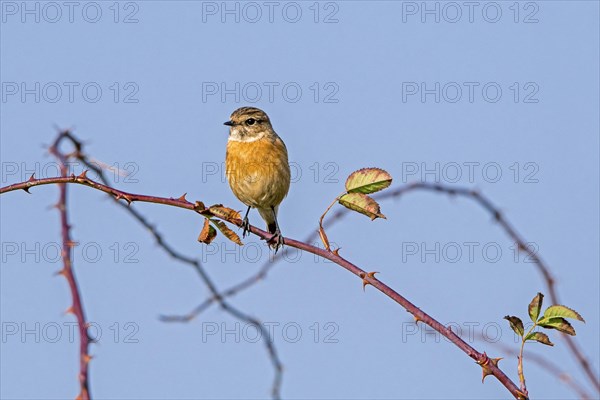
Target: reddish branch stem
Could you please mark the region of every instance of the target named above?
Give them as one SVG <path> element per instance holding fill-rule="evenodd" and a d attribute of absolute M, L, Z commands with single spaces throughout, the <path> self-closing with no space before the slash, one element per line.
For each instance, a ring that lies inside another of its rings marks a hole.
<path fill-rule="evenodd" d="M 414 182 L 374 196 L 378 200 L 400 197 L 405 194 L 419 190 L 428 191 L 455 196 L 460 196 L 471 199 L 487 211 L 499 224 L 505 232 L 517 245 L 520 251 L 524 252 L 531 259 L 541 275 L 553 304 L 559 304 L 555 281 L 548 266 L 536 252 L 528 246 L 525 240 L 508 221 L 498 208 L 486 197 L 473 189 L 426 182 Z M 256 274 L 222 292 L 220 296 L 225 297 L 233 296 L 247 289 L 265 277 L 269 271 L 281 258 L 281 252 L 263 265 Z M 586 376 L 600 393 L 600 383 L 587 359 L 575 341 L 571 336 L 560 334 L 567 344 L 571 353 Z M 183 316 L 175 316 L 164 318 L 169 321 L 189 321 L 206 309 L 214 302 L 216 298 L 212 297 L 207 299 L 189 313 Z M 342 219 L 349 211 L 345 208 L 339 208 L 328 220 L 325 226 L 329 227 Z M 316 232 L 307 237 L 304 242 L 310 243 L 319 236 Z M 570 386 L 575 387 L 578 394 L 586 392 L 571 381 Z M 584 398 L 589 398 L 588 394 Z"/>
<path fill-rule="evenodd" d="M 122 202 L 111 196 L 117 206 L 121 207 L 138 222 L 143 225 L 156 241 L 158 246 L 164 250 L 173 259 L 191 266 L 198 274 L 211 293 L 211 303 L 216 302 L 223 310 L 234 318 L 254 326 L 261 331 L 264 344 L 275 373 L 271 389 L 271 394 L 274 399 L 279 399 L 283 374 L 283 366 L 269 332 L 265 326 L 256 318 L 244 313 L 227 301 L 220 293 L 200 262 L 196 259 L 183 254 L 170 245 L 153 225 L 137 210 L 128 206 L 128 203 Z M 83 151 L 83 145 L 81 141 L 74 137 L 70 131 L 66 130 L 60 132 L 53 146 L 56 150 L 64 139 L 74 146 L 74 151 L 68 154 L 61 152 L 59 156 L 64 157 L 65 162 L 72 158 L 80 161 L 90 170 L 95 172 L 102 183 L 108 187 L 109 184 L 103 170 L 94 163 L 89 161 Z"/>
<path fill-rule="evenodd" d="M 535 353 L 528 353 L 527 358 L 528 362 L 535 363 L 550 374 L 552 378 L 560 380 L 573 390 L 582 400 L 591 400 L 592 396 L 586 391 L 582 385 L 565 372 L 555 363 L 548 358 Z M 512 347 L 499 342 L 492 342 L 491 345 L 512 356 L 518 357 L 519 352 Z M 476 338 L 487 343 L 488 341 L 482 336 Z"/>
<path fill-rule="evenodd" d="M 516 399 L 523 398 L 523 395 L 518 388 L 495 363 L 491 362 L 487 355 L 479 352 L 463 340 L 452 331 L 424 312 L 391 288 L 373 276 L 335 253 L 289 238 L 285 238 L 286 245 L 306 251 L 330 260 L 346 269 L 363 280 L 363 282 L 370 284 L 403 307 L 414 316 L 416 320 L 425 323 L 447 338 L 470 357 L 485 368 L 487 372 L 497 378 Z M 91 187 L 111 195 L 118 199 L 123 199 L 129 203 L 137 201 L 168 205 L 198 212 L 207 211 L 184 199 L 166 198 L 134 194 L 118 190 L 91 180 L 83 174 L 77 176 L 37 179 L 32 179 L 28 181 L 11 185 L 0 189 L 0 194 L 21 189 L 28 189 L 32 187 L 41 185 L 73 183 Z M 250 231 L 264 240 L 270 239 L 271 234 L 252 226 Z M 224 219 L 238 226 L 242 225 L 241 219 Z"/>
<path fill-rule="evenodd" d="M 91 359 L 89 352 L 90 338 L 87 331 L 87 323 L 71 257 L 71 250 L 74 244 L 70 235 L 70 227 L 67 210 L 67 185 L 63 183 L 59 185 L 59 200 L 56 206 L 60 214 L 61 227 L 63 268 L 57 273 L 65 277 L 69 286 L 73 302 L 72 306 L 67 309 L 67 313 L 73 313 L 77 319 L 80 341 L 80 369 L 79 374 L 80 392 L 76 399 L 81 400 L 90 400 L 89 379 L 89 362 Z M 66 178 L 68 171 L 67 160 L 65 156 L 57 150 L 57 146 L 61 136 L 57 140 L 49 150 L 59 160 L 61 175 Z"/>
<path fill-rule="evenodd" d="M 433 191 L 470 198 L 491 214 L 496 221 L 516 244 L 520 251 L 524 252 L 533 261 L 541 275 L 546 285 L 550 300 L 554 304 L 560 304 L 556 288 L 556 282 L 550 271 L 549 267 L 541 258 L 537 252 L 530 247 L 525 240 L 510 223 L 499 209 L 486 197 L 479 192 L 471 189 L 453 187 L 440 184 L 435 184 L 423 182 L 416 182 L 386 193 L 377 198 L 380 199 L 394 197 L 399 197 L 407 192 L 415 190 L 426 190 Z M 600 391 L 600 380 L 587 359 L 573 337 L 565 334 L 560 334 L 586 376 L 599 393 Z"/>

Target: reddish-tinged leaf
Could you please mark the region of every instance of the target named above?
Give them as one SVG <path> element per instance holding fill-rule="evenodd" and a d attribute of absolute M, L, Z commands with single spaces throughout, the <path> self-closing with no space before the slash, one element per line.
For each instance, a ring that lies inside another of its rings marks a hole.
<path fill-rule="evenodd" d="M 547 318 L 544 317 L 538 321 L 538 325 L 545 328 L 554 329 L 572 336 L 576 335 L 575 329 L 572 326 L 567 320 L 561 317 L 557 317 Z"/>
<path fill-rule="evenodd" d="M 211 221 L 228 239 L 237 244 L 241 246 L 243 245 L 243 244 L 241 240 L 237 234 L 233 231 L 222 221 L 215 220 L 211 220 Z"/>
<path fill-rule="evenodd" d="M 198 241 L 206 244 L 210 244 L 214 239 L 217 235 L 217 233 L 214 227 L 210 224 L 208 219 L 204 219 L 204 223 L 203 228 L 198 238 Z"/>
<path fill-rule="evenodd" d="M 347 179 L 345 186 L 348 193 L 357 193 L 370 194 L 384 189 L 390 186 L 392 181 L 392 178 L 390 174 L 384 170 L 379 168 L 363 168 L 352 173 Z"/>
<path fill-rule="evenodd" d="M 214 215 L 222 219 L 228 220 L 235 219 L 242 219 L 240 213 L 230 208 L 224 206 L 220 204 L 218 204 L 209 207 L 209 211 Z"/>
<path fill-rule="evenodd" d="M 503 318 L 505 319 L 509 322 L 510 326 L 515 333 L 522 337 L 524 334 L 524 327 L 522 322 L 521 319 L 515 316 L 508 316 L 508 315 Z"/>
<path fill-rule="evenodd" d="M 541 293 L 536 293 L 538 294 L 534 297 L 529 305 L 528 309 L 529 315 L 532 321 L 536 322 L 539 316 L 541 308 L 543 303 L 543 299 L 544 295 Z"/>
<path fill-rule="evenodd" d="M 358 212 L 367 216 L 373 220 L 377 218 L 387 218 L 382 214 L 380 212 L 380 208 L 378 203 L 370 197 L 364 194 L 360 193 L 349 193 L 342 196 L 338 200 L 340 204 L 350 209 Z"/>
<path fill-rule="evenodd" d="M 550 346 L 554 346 L 554 345 L 546 334 L 542 332 L 533 332 L 528 335 L 525 339 L 526 340 L 532 340 Z"/>

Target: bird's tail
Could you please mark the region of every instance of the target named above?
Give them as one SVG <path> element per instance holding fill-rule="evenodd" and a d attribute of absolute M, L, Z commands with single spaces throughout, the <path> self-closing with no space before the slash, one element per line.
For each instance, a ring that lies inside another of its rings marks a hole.
<path fill-rule="evenodd" d="M 266 209 L 258 208 L 259 213 L 263 219 L 266 223 L 267 231 L 268 229 L 269 233 L 274 234 L 277 232 L 277 228 L 276 217 L 278 210 L 278 206 L 274 208 L 274 214 L 272 209 Z"/>

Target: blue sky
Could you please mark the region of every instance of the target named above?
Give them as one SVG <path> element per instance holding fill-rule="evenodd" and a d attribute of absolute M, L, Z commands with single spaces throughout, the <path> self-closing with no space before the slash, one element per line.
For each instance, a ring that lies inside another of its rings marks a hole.
<path fill-rule="evenodd" d="M 55 176 L 57 166 L 42 147 L 55 139 L 55 126 L 74 129 L 96 161 L 131 173 L 126 177 L 110 172 L 112 184 L 125 191 L 177 197 L 186 191 L 188 199 L 243 208 L 221 175 L 228 130 L 222 124 L 234 109 L 250 104 L 264 109 L 287 146 L 295 174 L 290 191 L 280 208 L 280 224 L 285 236 L 302 239 L 316 230 L 319 217 L 353 170 L 369 166 L 383 167 L 394 176 L 393 188 L 415 180 L 478 188 L 495 203 L 552 268 L 562 302 L 581 312 L 587 324 L 576 323 L 577 340 L 598 372 L 599 362 L 599 102 L 598 3 L 593 1 L 477 2 L 473 3 L 364 1 L 266 3 L 167 1 L 49 3 L 1 1 L 1 149 L 3 186 L 35 176 Z M 91 389 L 95 398 L 268 398 L 274 373 L 261 340 L 255 343 L 252 329 L 214 306 L 186 325 L 159 322 L 158 315 L 187 313 L 210 295 L 192 269 L 167 257 L 145 230 L 97 191 L 70 186 L 72 234 L 79 243 L 74 260 L 87 314 L 102 335 L 92 350 Z M 274 341 L 285 368 L 282 389 L 283 398 L 508 398 L 508 393 L 494 378 L 481 385 L 479 366 L 445 340 L 414 328 L 409 314 L 371 287 L 362 292 L 360 280 L 334 265 L 305 254 L 276 266 L 265 280 L 230 300 L 234 305 L 273 327 Z M 475 349 L 506 358 L 499 365 L 516 381 L 516 356 L 506 356 L 500 346 L 519 347 L 503 315 L 527 316 L 527 305 L 536 292 L 548 292 L 533 264 L 515 255 L 513 244 L 492 218 L 470 200 L 421 191 L 380 203 L 387 220 L 370 221 L 362 215 L 350 215 L 328 230 L 329 239 L 342 247 L 341 254 L 364 269 L 381 271 L 378 277 L 437 319 L 492 338 L 497 343 L 471 342 Z M 11 193 L 1 196 L 1 398 L 73 398 L 77 392 L 77 345 L 68 334 L 73 318 L 61 314 L 71 303 L 65 280 L 52 276 L 61 266 L 55 251 L 61 238 L 57 212 L 47 208 L 58 199 L 56 187 L 40 187 L 27 194 Z M 190 212 L 151 204 L 135 204 L 179 251 L 199 259 L 221 289 L 252 275 L 269 256 L 264 243 L 251 236 L 240 250 L 220 236 L 207 248 L 196 241 L 202 221 Z M 528 352 L 544 355 L 586 386 L 587 382 L 555 331 L 549 333 L 556 347 L 527 346 L 524 370 L 530 393 L 535 398 L 575 398 L 573 391 L 526 357 Z M 257 212 L 251 213 L 251 222 L 262 225 Z"/>

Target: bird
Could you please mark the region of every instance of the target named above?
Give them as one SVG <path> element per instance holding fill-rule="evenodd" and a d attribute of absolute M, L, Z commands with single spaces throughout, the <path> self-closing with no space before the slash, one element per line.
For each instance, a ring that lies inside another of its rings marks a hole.
<path fill-rule="evenodd" d="M 227 180 L 232 191 L 237 198 L 248 207 L 242 225 L 243 230 L 242 237 L 246 236 L 250 226 L 248 216 L 251 208 L 255 208 L 266 223 L 267 231 L 273 235 L 267 242 L 276 252 L 285 243 L 277 219 L 279 206 L 288 193 L 290 186 L 291 176 L 286 145 L 274 130 L 268 116 L 263 110 L 253 107 L 241 107 L 234 111 L 224 125 L 229 126 L 229 136 L 226 149 L 225 169 Z"/>

